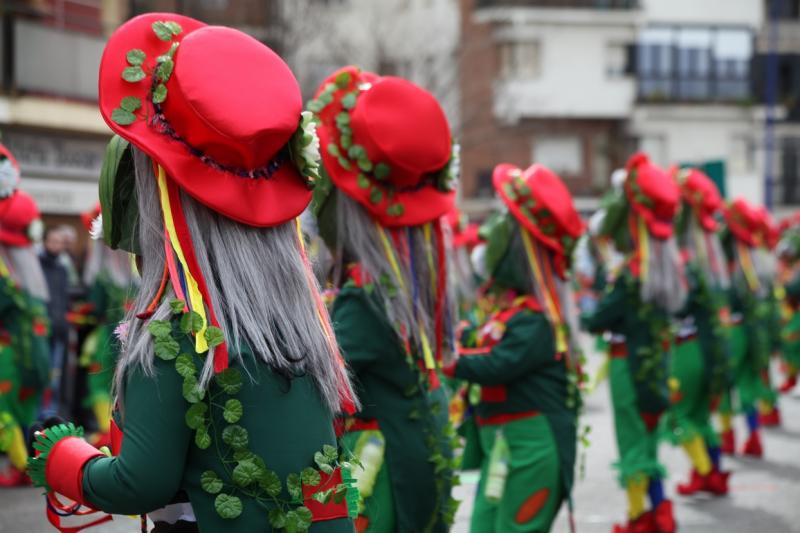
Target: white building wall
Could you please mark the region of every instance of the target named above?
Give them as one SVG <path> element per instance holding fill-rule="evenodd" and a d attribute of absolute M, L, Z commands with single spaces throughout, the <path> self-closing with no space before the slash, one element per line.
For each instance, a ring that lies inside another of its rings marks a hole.
<path fill-rule="evenodd" d="M 717 25 L 743 25 L 755 28 L 761 24 L 763 15 L 763 0 L 640 0 L 647 23 L 685 23 L 689 24 L 706 23 Z"/>

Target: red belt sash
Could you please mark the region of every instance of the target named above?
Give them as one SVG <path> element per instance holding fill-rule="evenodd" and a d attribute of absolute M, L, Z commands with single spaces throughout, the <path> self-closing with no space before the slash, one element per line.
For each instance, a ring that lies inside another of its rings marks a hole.
<path fill-rule="evenodd" d="M 504 424 L 510 422 L 539 416 L 541 412 L 534 410 L 516 413 L 506 414 L 499 414 L 486 417 L 476 416 L 476 421 L 479 426 L 496 425 Z"/>

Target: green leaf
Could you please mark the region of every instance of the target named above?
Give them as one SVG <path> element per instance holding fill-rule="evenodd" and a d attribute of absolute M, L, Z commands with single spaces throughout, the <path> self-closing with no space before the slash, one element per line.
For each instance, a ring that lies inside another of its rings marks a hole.
<path fill-rule="evenodd" d="M 342 106 L 346 109 L 352 109 L 355 105 L 357 100 L 356 95 L 353 91 L 344 96 L 341 101 Z"/>
<path fill-rule="evenodd" d="M 192 310 L 182 315 L 180 322 L 180 329 L 185 333 L 195 333 L 199 332 L 202 328 L 203 324 L 202 316 Z"/>
<path fill-rule="evenodd" d="M 311 511 L 305 506 L 301 506 L 294 510 L 298 518 L 298 529 L 302 530 L 310 528 L 312 521 L 313 516 Z"/>
<path fill-rule="evenodd" d="M 151 320 L 148 326 L 148 330 L 153 337 L 160 338 L 171 335 L 172 328 L 170 322 L 166 320 Z"/>
<path fill-rule="evenodd" d="M 174 33 L 166 21 L 155 21 L 151 26 L 154 32 L 159 39 L 163 41 L 170 41 Z"/>
<path fill-rule="evenodd" d="M 173 299 L 170 303 L 170 307 L 173 314 L 178 314 L 183 313 L 185 306 L 185 301 L 178 299 Z"/>
<path fill-rule="evenodd" d="M 229 425 L 222 431 L 222 439 L 224 443 L 235 449 L 245 449 L 248 445 L 249 439 L 247 430 L 239 425 Z"/>
<path fill-rule="evenodd" d="M 376 186 L 371 189 L 369 199 L 372 204 L 379 204 L 383 199 L 383 193 L 381 189 Z"/>
<path fill-rule="evenodd" d="M 265 470 L 260 473 L 259 486 L 271 496 L 276 498 L 281 492 L 282 488 L 282 484 L 277 474 L 271 470 Z"/>
<path fill-rule="evenodd" d="M 281 508 L 275 507 L 269 511 L 268 517 L 270 524 L 272 528 L 277 530 L 282 529 L 286 526 L 286 517 L 284 512 Z"/>
<path fill-rule="evenodd" d="M 134 112 L 142 107 L 142 103 L 139 98 L 132 96 L 128 96 L 121 99 L 120 108 L 130 112 Z"/>
<path fill-rule="evenodd" d="M 172 360 L 176 358 L 180 350 L 179 343 L 169 336 L 165 336 L 156 339 L 154 343 L 154 351 L 156 356 L 164 360 Z"/>
<path fill-rule="evenodd" d="M 164 23 L 173 35 L 177 35 L 181 33 L 183 31 L 182 28 L 177 22 L 173 21 L 166 21 Z"/>
<path fill-rule="evenodd" d="M 301 480 L 299 475 L 295 473 L 290 473 L 287 477 L 286 481 L 287 489 L 293 501 L 302 501 L 302 491 Z"/>
<path fill-rule="evenodd" d="M 231 367 L 216 375 L 215 379 L 217 383 L 223 390 L 227 394 L 232 395 L 238 393 L 242 386 L 242 377 L 240 371 L 237 369 Z"/>
<path fill-rule="evenodd" d="M 357 177 L 357 184 L 360 188 L 364 189 L 368 189 L 371 185 L 369 179 L 365 174 L 359 173 Z"/>
<path fill-rule="evenodd" d="M 163 60 L 159 62 L 155 73 L 158 78 L 163 82 L 167 82 L 169 80 L 174 69 L 174 61 L 168 56 L 159 56 Z"/>
<path fill-rule="evenodd" d="M 182 386 L 182 393 L 185 399 L 190 403 L 196 403 L 203 399 L 205 395 L 205 391 L 199 388 L 197 380 L 195 376 L 191 375 L 192 376 L 185 376 Z"/>
<path fill-rule="evenodd" d="M 201 474 L 200 482 L 201 484 L 201 488 L 206 492 L 212 494 L 216 494 L 220 492 L 224 486 L 222 481 L 215 472 L 211 470 L 207 470 Z"/>
<path fill-rule="evenodd" d="M 338 158 L 338 162 L 342 168 L 343 168 L 348 171 L 352 169 L 352 165 L 350 163 L 345 157 L 341 156 Z"/>
<path fill-rule="evenodd" d="M 387 213 L 391 216 L 400 216 L 404 214 L 405 210 L 404 205 L 400 203 L 396 203 L 391 205 L 387 209 Z"/>
<path fill-rule="evenodd" d="M 352 159 L 356 159 L 356 160 L 361 158 L 366 157 L 366 150 L 361 145 L 357 144 L 353 144 L 348 150 L 347 155 Z"/>
<path fill-rule="evenodd" d="M 391 171 L 391 167 L 385 163 L 381 162 L 375 165 L 373 174 L 377 180 L 382 180 L 388 177 Z"/>
<path fill-rule="evenodd" d="M 335 78 L 335 82 L 336 86 L 340 89 L 345 89 L 352 82 L 352 78 L 349 72 L 343 71 L 338 74 Z"/>
<path fill-rule="evenodd" d="M 204 450 L 210 447 L 211 443 L 211 436 L 209 435 L 207 427 L 203 426 L 196 430 L 195 437 L 195 443 L 197 447 Z"/>
<path fill-rule="evenodd" d="M 163 83 L 159 83 L 154 90 L 152 96 L 152 101 L 156 104 L 160 104 L 164 102 L 167 96 L 167 88 Z"/>
<path fill-rule="evenodd" d="M 182 354 L 177 357 L 175 363 L 175 367 L 178 374 L 185 378 L 191 376 L 195 376 L 197 370 L 191 355 L 187 354 Z"/>
<path fill-rule="evenodd" d="M 321 470 L 323 466 L 329 466 L 330 462 L 331 462 L 323 453 L 319 452 L 315 452 L 314 456 L 314 460 L 317 465 Z"/>
<path fill-rule="evenodd" d="M 215 498 L 215 510 L 220 517 L 224 519 L 235 519 L 241 514 L 243 507 L 241 500 L 238 497 L 222 493 Z"/>
<path fill-rule="evenodd" d="M 116 123 L 122 126 L 125 126 L 131 124 L 136 121 L 136 116 L 132 113 L 123 109 L 119 108 L 115 108 L 112 112 L 111 119 Z"/>
<path fill-rule="evenodd" d="M 138 66 L 142 65 L 146 58 L 145 52 L 140 49 L 132 49 L 127 52 L 126 57 L 128 63 L 133 66 Z"/>
<path fill-rule="evenodd" d="M 206 417 L 204 417 L 209 407 L 203 402 L 199 402 L 192 404 L 185 414 L 185 421 L 188 427 L 192 429 L 197 429 L 205 424 Z"/>
<path fill-rule="evenodd" d="M 370 172 L 373 170 L 373 166 L 372 162 L 365 158 L 360 158 L 362 159 L 358 159 L 357 163 L 360 170 L 364 172 Z"/>
<path fill-rule="evenodd" d="M 338 451 L 336 447 L 326 444 L 322 447 L 322 452 L 328 460 L 328 464 L 331 464 L 337 460 L 338 456 Z"/>
<path fill-rule="evenodd" d="M 240 487 L 246 487 L 255 482 L 259 479 L 261 472 L 254 462 L 250 460 L 245 460 L 239 462 L 233 470 L 232 475 L 233 482 Z"/>
<path fill-rule="evenodd" d="M 210 347 L 215 347 L 222 344 L 224 341 L 224 336 L 221 329 L 217 327 L 213 326 L 209 326 L 206 330 L 204 336 Z"/>
<path fill-rule="evenodd" d="M 340 157 L 341 155 L 339 148 L 335 143 L 329 143 L 326 148 L 329 154 L 336 157 Z"/>
<path fill-rule="evenodd" d="M 142 80 L 147 76 L 140 66 L 132 66 L 124 69 L 122 73 L 122 77 L 125 81 L 133 83 L 138 82 Z"/>
<path fill-rule="evenodd" d="M 325 107 L 323 103 L 318 100 L 312 100 L 306 106 L 308 110 L 313 112 L 315 113 L 319 113 Z"/>
<path fill-rule="evenodd" d="M 240 401 L 236 399 L 230 399 L 225 402 L 223 413 L 223 418 L 229 423 L 233 423 L 238 422 L 241 418 L 243 414 L 243 407 Z"/>
<path fill-rule="evenodd" d="M 303 484 L 309 486 L 315 486 L 320 483 L 321 479 L 319 472 L 311 467 L 306 467 L 308 468 L 303 469 L 300 475 Z"/>
<path fill-rule="evenodd" d="M 340 142 L 341 146 L 346 150 L 350 150 L 349 149 L 352 145 L 352 137 L 353 136 L 349 135 L 342 134 L 340 138 Z"/>

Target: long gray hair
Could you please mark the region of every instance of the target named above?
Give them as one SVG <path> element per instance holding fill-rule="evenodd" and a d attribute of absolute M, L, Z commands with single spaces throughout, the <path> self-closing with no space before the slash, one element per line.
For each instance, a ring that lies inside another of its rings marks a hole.
<path fill-rule="evenodd" d="M 0 252 L 7 263 L 11 273 L 11 277 L 31 296 L 43 301 L 48 301 L 50 297 L 47 283 L 38 257 L 32 246 L 23 246 L 21 247 L 0 245 Z"/>
<path fill-rule="evenodd" d="M 688 287 L 684 272 L 684 268 L 677 243 L 674 236 L 664 240 L 654 238 L 648 231 L 646 237 L 649 250 L 647 265 L 640 266 L 647 269 L 647 276 L 642 276 L 640 290 L 640 295 L 643 302 L 651 303 L 671 314 L 681 310 L 685 304 L 688 294 Z"/>
<path fill-rule="evenodd" d="M 706 281 L 713 289 L 726 290 L 730 285 L 730 277 L 728 272 L 727 261 L 717 232 L 704 230 L 694 215 L 690 213 L 684 233 L 681 237 L 683 248 L 688 251 L 690 261 L 695 262 Z"/>
<path fill-rule="evenodd" d="M 90 240 L 87 258 L 83 275 L 83 284 L 89 288 L 95 281 L 99 275 L 105 275 L 116 287 L 126 288 L 138 281 L 132 265 L 131 254 L 122 250 L 113 250 L 100 241 Z"/>
<path fill-rule="evenodd" d="M 214 212 L 181 191 L 181 201 L 197 259 L 222 330 L 228 343 L 231 360 L 241 360 L 240 350 L 249 348 L 257 358 L 278 373 L 286 376 L 307 375 L 313 379 L 323 401 L 332 413 L 338 411 L 343 396 L 354 397 L 345 368 L 336 359 L 335 341 L 328 335 L 318 313 L 326 312 L 317 306 L 318 287 L 304 265 L 300 254 L 298 237 L 293 221 L 270 228 L 256 228 L 241 224 Z M 115 391 L 121 392 L 127 370 L 139 366 L 148 375 L 153 375 L 153 357 L 152 340 L 145 321 L 135 319 L 136 315 L 143 312 L 158 289 L 165 265 L 164 234 L 156 180 L 150 157 L 134 148 L 139 215 L 139 238 L 142 258 L 141 289 L 128 316 L 129 328 L 115 375 Z M 213 354 L 209 354 L 200 375 L 200 385 L 206 387 L 213 374 Z M 153 315 L 153 319 L 167 319 L 171 314 L 169 302 L 172 298 L 163 298 Z"/>
<path fill-rule="evenodd" d="M 330 194 L 336 195 L 336 241 L 334 277 L 340 279 L 345 261 L 357 261 L 368 278 L 374 281 L 375 290 L 384 307 L 390 321 L 397 330 L 406 332 L 413 348 L 417 354 L 423 353 L 423 331 L 434 353 L 436 335 L 435 312 L 437 304 L 436 284 L 432 283 L 432 279 L 439 279 L 448 272 L 438 272 L 439 257 L 434 235 L 431 242 L 426 242 L 424 226 L 413 226 L 392 230 L 384 229 L 356 202 L 335 188 Z M 456 319 L 455 299 L 452 295 L 452 284 L 447 283 L 444 290 L 444 334 L 442 350 L 443 361 L 450 362 L 454 354 L 454 345 L 452 321 Z M 399 279 L 387 255 L 384 237 L 394 256 L 400 273 Z M 448 244 L 442 246 L 444 263 L 449 266 Z M 408 247 L 407 253 L 400 253 L 395 237 Z"/>

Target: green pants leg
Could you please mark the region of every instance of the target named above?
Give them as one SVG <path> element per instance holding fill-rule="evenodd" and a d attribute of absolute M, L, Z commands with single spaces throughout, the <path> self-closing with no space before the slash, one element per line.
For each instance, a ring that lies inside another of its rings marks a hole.
<path fill-rule="evenodd" d="M 385 449 L 382 433 L 376 430 L 346 432 L 341 439 L 342 446 L 352 452 L 363 463 L 363 468 L 354 468 L 352 472 L 363 498 L 359 507 L 359 515 L 356 521 L 356 533 L 392 533 L 396 530 L 394 502 L 392 496 L 389 470 L 384 460 Z"/>
<path fill-rule="evenodd" d="M 481 428 L 481 444 L 488 453 L 483 465 L 471 525 L 471 533 L 529 533 L 548 532 L 562 502 L 566 496 L 555 438 L 546 418 L 541 415 L 507 423 L 500 426 L 486 426 Z M 484 493 L 488 470 L 489 458 L 499 428 L 508 444 L 510 454 L 508 472 L 502 497 L 499 502 L 491 502 L 486 499 Z"/>

